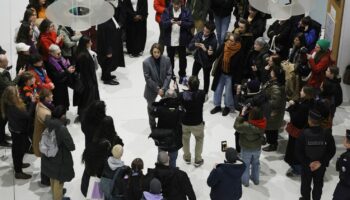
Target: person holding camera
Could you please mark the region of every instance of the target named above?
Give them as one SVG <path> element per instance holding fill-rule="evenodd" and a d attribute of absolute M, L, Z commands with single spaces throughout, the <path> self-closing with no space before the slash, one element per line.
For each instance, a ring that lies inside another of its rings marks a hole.
<path fill-rule="evenodd" d="M 225 150 L 225 154 L 226 160 L 221 164 L 215 164 L 214 168 L 211 172 L 207 180 L 208 187 L 211 187 L 210 197 L 214 200 L 239 200 L 242 196 L 242 190 L 241 177 L 243 173 L 246 168 L 246 166 L 243 162 L 238 156 L 237 151 L 233 148 L 230 147 Z"/>
<path fill-rule="evenodd" d="M 162 28 L 164 32 L 164 44 L 167 48 L 167 53 L 172 65 L 172 69 L 174 70 L 175 65 L 174 61 L 175 53 L 178 52 L 179 58 L 179 71 L 178 73 L 180 78 L 179 82 L 181 85 L 186 78 L 187 59 L 186 58 L 186 47 L 190 42 L 193 36 L 191 32 L 193 25 L 193 21 L 191 13 L 188 9 L 182 6 L 182 0 L 172 0 L 172 4 L 165 10 L 161 17 L 161 21 L 160 23 Z M 173 74 L 174 77 L 174 71 Z"/>
<path fill-rule="evenodd" d="M 262 110 L 258 107 L 252 107 L 248 105 L 242 108 L 241 115 L 237 117 L 235 122 L 234 127 L 237 131 L 241 133 L 239 140 L 241 147 L 241 151 L 242 159 L 246 166 L 245 170 L 242 177 L 242 183 L 245 187 L 249 187 L 249 179 L 251 179 L 255 185 L 259 185 L 260 163 L 261 146 L 262 144 L 264 131 L 267 126 L 267 121 Z"/>

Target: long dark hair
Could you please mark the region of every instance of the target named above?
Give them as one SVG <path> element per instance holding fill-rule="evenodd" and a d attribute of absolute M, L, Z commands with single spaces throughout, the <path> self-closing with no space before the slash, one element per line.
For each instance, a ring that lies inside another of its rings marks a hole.
<path fill-rule="evenodd" d="M 95 101 L 89 105 L 85 112 L 83 116 L 82 122 L 84 123 L 91 124 L 99 124 L 106 116 L 106 106 L 104 101 Z"/>
<path fill-rule="evenodd" d="M 44 19 L 41 23 L 39 27 L 40 33 L 45 33 L 48 29 L 52 23 L 49 19 Z"/>
<path fill-rule="evenodd" d="M 22 42 L 28 45 L 30 42 L 32 38 L 32 35 L 30 34 L 31 28 L 32 30 L 31 24 L 27 23 L 28 22 L 23 22 L 20 27 L 18 31 L 18 33 L 16 39 L 16 43 L 20 43 Z"/>
<path fill-rule="evenodd" d="M 23 18 L 21 22 L 23 23 L 24 22 L 30 23 L 29 19 L 34 15 L 34 11 L 32 9 L 28 8 L 24 13 L 24 14 Z"/>
<path fill-rule="evenodd" d="M 92 39 L 88 36 L 84 35 L 80 38 L 79 43 L 77 47 L 76 53 L 76 57 L 79 57 L 82 53 L 86 53 L 88 52 L 87 45 L 91 40 Z"/>
<path fill-rule="evenodd" d="M 306 46 L 306 42 L 304 33 L 299 33 L 294 37 L 295 38 L 293 39 L 298 38 L 300 42 L 300 47 L 305 47 Z M 294 44 L 294 41 L 293 42 Z"/>

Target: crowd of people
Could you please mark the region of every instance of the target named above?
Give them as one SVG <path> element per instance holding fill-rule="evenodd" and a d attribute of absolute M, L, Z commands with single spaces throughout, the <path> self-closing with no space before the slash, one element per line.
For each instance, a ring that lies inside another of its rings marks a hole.
<path fill-rule="evenodd" d="M 15 42 L 18 55 L 15 78 L 11 79 L 6 51 L 0 48 L 0 93 L 1 97 L 0 146 L 11 147 L 15 179 L 31 179 L 32 175 L 22 170 L 29 167 L 31 163 L 23 163 L 23 158 L 26 153 L 41 157 L 41 185 L 51 187 L 53 200 L 70 199 L 65 194 L 64 183 L 72 180 L 75 176 L 72 154 L 76 147 L 67 127 L 70 122 L 65 115 L 70 106 L 69 88 L 73 90 L 73 105 L 78 107 L 77 116 L 73 123 L 79 123 L 86 138 L 82 161 L 85 167 L 81 183 L 81 192 L 86 198 L 107 199 L 149 200 L 154 199 L 181 200 L 195 200 L 196 196 L 187 173 L 177 167 L 178 150 L 183 149 L 183 161 L 187 163 L 199 167 L 204 164 L 203 151 L 205 123 L 203 116 L 203 106 L 209 98 L 209 87 L 213 92 L 213 108 L 211 114 L 221 113 L 226 116 L 237 111 L 238 115 L 234 122 L 236 147 L 223 147 L 225 162 L 215 165 L 206 182 L 211 189 L 210 197 L 215 200 L 238 199 L 242 198 L 242 186 L 249 187 L 250 181 L 259 186 L 260 156 L 263 152 L 275 152 L 279 146 L 278 135 L 284 128 L 288 135 L 288 142 L 284 160 L 291 167 L 285 174 L 289 177 L 301 177 L 301 200 L 321 199 L 324 176 L 330 161 L 337 152 L 332 130 L 334 116 L 343 99 L 339 69 L 331 55 L 330 42 L 320 38 L 321 25 L 308 16 L 296 16 L 283 20 L 277 20 L 268 28 L 265 23 L 270 16 L 257 10 L 246 1 L 232 0 L 154 0 L 155 18 L 159 25 L 159 41 L 150 48 L 150 56 L 143 61 L 143 70 L 145 81 L 144 97 L 146 101 L 151 133 L 149 137 L 153 139 L 158 149 L 157 161 L 154 168 L 143 173 L 144 164 L 142 158 L 135 158 L 129 167 L 123 161 L 124 143 L 115 130 L 113 118 L 106 114 L 106 104 L 100 97 L 96 69 L 101 66 L 102 72 L 101 80 L 106 85 L 120 85 L 117 76 L 110 74 L 119 67 L 125 67 L 124 54 L 124 43 L 130 57 L 143 56 L 147 34 L 148 0 L 117 0 L 109 2 L 115 9 L 115 14 L 111 19 L 84 32 L 76 32 L 69 27 L 59 26 L 57 31 L 54 23 L 46 18 L 46 7 L 55 1 L 39 0 L 30 0 L 16 34 Z M 347 150 L 338 160 L 336 168 L 339 173 L 340 180 L 334 193 L 334 200 L 349 199 L 350 179 L 350 133 L 348 129 L 344 143 Z M 186 76 L 187 58 L 191 53 L 194 59 L 191 76 Z M 92 195 L 90 188 L 94 182 L 99 182 L 101 193 Z M 196 138 L 194 157 L 190 151 L 190 139 L 192 134 Z M 233 30 L 228 30 L 232 14 L 237 18 Z M 177 56 L 179 60 L 178 80 L 173 70 Z M 201 90 L 198 75 L 202 68 L 204 84 Z M 289 113 L 290 122 L 284 120 L 285 113 Z M 5 134 L 6 123 L 11 135 Z M 186 89 L 180 91 L 178 83 Z M 165 46 L 167 55 L 163 55 Z M 162 99 L 156 102 L 158 95 Z M 264 38 L 265 31 L 268 38 Z"/>

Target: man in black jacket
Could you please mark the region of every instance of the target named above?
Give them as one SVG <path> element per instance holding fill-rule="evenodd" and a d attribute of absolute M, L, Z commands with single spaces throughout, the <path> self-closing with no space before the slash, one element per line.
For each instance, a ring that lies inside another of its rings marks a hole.
<path fill-rule="evenodd" d="M 148 169 L 148 172 L 145 178 L 147 184 L 146 185 L 145 191 L 149 191 L 149 183 L 154 177 L 160 180 L 162 187 L 163 195 L 165 199 L 170 200 L 197 200 L 189 178 L 187 174 L 183 171 L 177 168 L 169 168 L 169 155 L 165 152 L 159 152 L 158 157 L 158 161 L 155 165 L 155 169 Z"/>
<path fill-rule="evenodd" d="M 323 179 L 326 169 L 328 166 L 330 161 L 334 155 L 336 150 L 334 139 L 331 133 L 330 129 L 325 129 L 321 128 L 322 116 L 318 110 L 314 108 L 312 108 L 309 113 L 308 121 L 310 128 L 303 130 L 299 138 L 297 139 L 295 151 L 296 156 L 299 160 L 302 166 L 301 177 L 301 196 L 300 200 L 310 200 L 311 182 L 313 181 L 314 187 L 313 185 L 312 198 L 314 200 L 319 200 L 321 199 L 323 184 Z"/>

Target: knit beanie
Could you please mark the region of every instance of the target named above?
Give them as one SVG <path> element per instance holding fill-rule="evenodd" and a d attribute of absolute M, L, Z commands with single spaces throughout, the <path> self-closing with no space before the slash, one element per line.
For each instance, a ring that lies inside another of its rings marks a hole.
<path fill-rule="evenodd" d="M 236 161 L 238 158 L 238 154 L 236 150 L 234 148 L 230 147 L 226 149 L 226 153 L 225 154 L 226 160 L 228 163 L 232 163 L 236 162 Z"/>
<path fill-rule="evenodd" d="M 116 145 L 112 148 L 112 152 L 111 150 L 113 156 L 115 159 L 119 159 L 119 161 L 123 154 L 123 147 L 120 145 Z"/>
<path fill-rule="evenodd" d="M 153 178 L 150 183 L 150 193 L 155 194 L 161 194 L 161 188 L 162 190 L 161 186 L 161 182 L 156 178 Z"/>
<path fill-rule="evenodd" d="M 330 45 L 330 41 L 329 41 L 325 39 L 321 39 L 317 41 L 317 43 L 320 47 L 321 49 L 325 51 L 329 49 Z"/>

